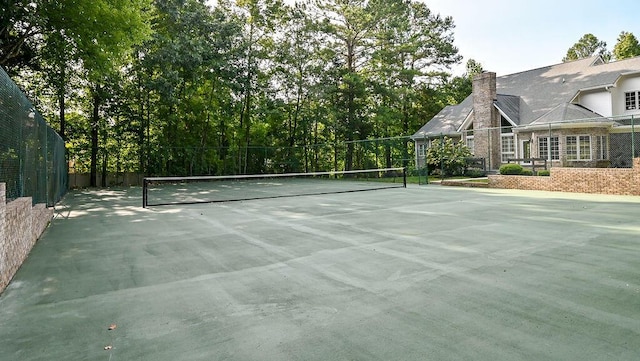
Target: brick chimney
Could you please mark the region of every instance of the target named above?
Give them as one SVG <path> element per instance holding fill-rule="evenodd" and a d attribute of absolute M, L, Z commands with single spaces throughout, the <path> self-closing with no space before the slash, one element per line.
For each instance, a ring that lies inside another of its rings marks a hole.
<path fill-rule="evenodd" d="M 496 73 L 492 72 L 484 72 L 474 76 L 472 85 L 473 109 L 474 117 L 473 121 L 474 135 L 474 148 L 476 157 L 485 158 L 488 169 L 497 169 L 501 166 L 500 145 L 500 118 L 499 113 L 493 104 L 497 100 L 496 85 Z"/>

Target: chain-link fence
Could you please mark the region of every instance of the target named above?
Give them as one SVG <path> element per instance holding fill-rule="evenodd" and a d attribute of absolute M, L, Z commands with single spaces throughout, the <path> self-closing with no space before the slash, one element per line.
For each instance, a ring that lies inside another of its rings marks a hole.
<path fill-rule="evenodd" d="M 454 174 L 470 168 L 481 169 L 485 171 L 497 171 L 501 165 L 508 163 L 517 163 L 534 171 L 556 167 L 604 168 L 606 167 L 625 168 L 632 168 L 632 159 L 640 156 L 640 123 L 637 116 L 628 116 L 608 119 L 603 118 L 574 120 L 549 124 L 520 126 L 507 126 L 483 129 L 469 129 L 459 133 L 446 135 L 442 134 L 415 140 L 417 152 L 417 168 L 427 168 L 429 173 L 447 176 L 463 174 Z M 464 145 L 471 154 L 466 154 L 451 144 Z M 460 166 L 452 168 L 447 165 L 456 158 Z"/>
<path fill-rule="evenodd" d="M 163 176 L 169 175 L 180 176 L 203 175 L 258 174 L 277 173 L 331 171 L 405 167 L 412 168 L 414 159 L 414 145 L 409 137 L 391 137 L 347 142 L 343 141 L 296 146 L 266 146 L 252 145 L 244 147 L 200 147 L 196 148 L 162 147 L 153 150 L 148 157 L 148 174 Z"/>
<path fill-rule="evenodd" d="M 67 189 L 67 165 L 65 157 L 65 147 L 62 139 L 53 129 L 49 127 L 33 105 L 9 77 L 4 70 L 0 68 L 0 182 L 6 183 L 7 200 L 11 200 L 21 197 L 32 197 L 33 203 L 45 203 L 50 207 L 62 198 Z"/>

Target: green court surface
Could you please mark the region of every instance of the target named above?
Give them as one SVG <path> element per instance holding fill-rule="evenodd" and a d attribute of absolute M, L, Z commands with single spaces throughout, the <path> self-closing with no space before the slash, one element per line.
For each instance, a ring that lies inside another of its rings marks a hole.
<path fill-rule="evenodd" d="M 0 360 L 551 360 L 640 360 L 640 198 L 612 196 L 456 188 L 431 185 L 363 192 L 206 204 L 141 208 L 141 189 L 72 191 L 56 209 L 56 217 L 0 299 Z"/>

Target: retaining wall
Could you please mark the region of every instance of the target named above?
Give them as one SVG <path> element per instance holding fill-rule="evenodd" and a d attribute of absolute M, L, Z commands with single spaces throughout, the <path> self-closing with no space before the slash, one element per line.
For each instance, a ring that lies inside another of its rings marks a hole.
<path fill-rule="evenodd" d="M 19 198 L 6 204 L 6 189 L 4 183 L 0 183 L 0 293 L 4 290 L 26 258 L 39 237 L 45 230 L 53 216 L 53 208 L 48 208 L 43 204 L 38 204 L 32 207 L 32 199 L 29 197 Z"/>
<path fill-rule="evenodd" d="M 640 158 L 634 158 L 633 163 L 633 168 L 572 168 L 554 167 L 550 169 L 550 176 L 527 176 L 489 175 L 489 188 L 496 188 L 553 191 L 621 195 L 640 195 Z"/>

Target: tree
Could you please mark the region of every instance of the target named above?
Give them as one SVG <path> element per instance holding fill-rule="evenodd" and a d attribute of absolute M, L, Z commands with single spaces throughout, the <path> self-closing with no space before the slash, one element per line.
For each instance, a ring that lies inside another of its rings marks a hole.
<path fill-rule="evenodd" d="M 364 139 L 371 133 L 371 125 L 366 120 L 365 114 L 366 91 L 365 87 L 367 82 L 364 66 L 370 59 L 373 41 L 376 37 L 377 27 L 381 20 L 385 18 L 388 12 L 396 1 L 387 1 L 383 3 L 379 1 L 353 0 L 317 0 L 315 4 L 318 12 L 323 19 L 323 31 L 329 38 L 327 46 L 334 55 L 334 61 L 339 67 L 339 82 L 336 86 L 337 98 L 335 111 L 337 112 L 336 119 L 340 121 L 338 125 L 342 138 L 347 142 L 344 169 L 350 171 L 353 167 L 354 146 L 353 140 Z"/>
<path fill-rule="evenodd" d="M 111 85 L 104 83 L 110 79 L 114 79 L 113 73 L 118 71 L 123 64 L 125 54 L 133 49 L 133 45 L 142 42 L 149 33 L 148 12 L 150 5 L 150 0 L 93 0 L 62 4 L 62 11 L 57 15 L 62 17 L 58 23 L 71 25 L 66 29 L 69 40 L 77 49 L 78 57 L 82 62 L 89 89 L 88 93 L 92 99 L 92 107 L 90 120 L 92 145 L 91 156 L 91 167 L 90 186 L 97 186 L 98 130 L 100 126 L 100 110 L 106 100 L 105 87 Z M 72 22 L 65 22 L 65 15 L 69 19 L 76 19 Z"/>
<path fill-rule="evenodd" d="M 465 73 L 468 78 L 472 80 L 474 76 L 483 72 L 484 70 L 482 64 L 473 59 L 469 59 L 466 64 L 466 73 Z"/>
<path fill-rule="evenodd" d="M 238 111 L 237 101 L 231 100 L 230 88 L 240 89 L 240 85 L 229 79 L 236 78 L 238 54 L 232 52 L 232 43 L 240 43 L 240 22 L 230 18 L 229 10 L 219 7 L 212 11 L 200 0 L 157 0 L 152 25 L 154 32 L 150 39 L 138 48 L 135 63 L 135 76 L 137 84 L 131 91 L 138 98 L 132 106 L 135 110 L 141 161 L 144 171 L 153 174 L 167 174 L 198 175 L 224 172 L 228 140 L 230 121 Z"/>
<path fill-rule="evenodd" d="M 617 60 L 621 60 L 638 56 L 640 55 L 640 45 L 637 38 L 635 37 L 633 33 L 622 31 L 618 37 L 617 42 L 613 49 L 613 57 Z"/>
<path fill-rule="evenodd" d="M 592 34 L 588 33 L 581 37 L 578 42 L 568 49 L 566 56 L 562 60 L 563 62 L 567 62 L 590 57 L 596 55 L 600 55 L 605 61 L 609 61 L 611 57 L 611 53 L 607 50 L 607 46 L 606 42 L 600 40 Z"/>
<path fill-rule="evenodd" d="M 418 2 L 408 2 L 386 3 L 389 10 L 379 22 L 375 49 L 373 53 L 370 67 L 373 73 L 373 81 L 377 81 L 383 101 L 379 102 L 376 126 L 381 136 L 390 137 L 407 134 L 421 125 L 422 120 L 418 112 L 418 92 L 420 85 L 433 83 L 442 78 L 443 70 L 460 61 L 457 48 L 453 47 L 453 20 L 449 17 L 444 18 L 432 13 L 425 4 Z M 385 167 L 391 167 L 391 156 L 389 146 L 385 150 Z M 406 144 L 401 158 L 408 159 Z"/>
<path fill-rule="evenodd" d="M 286 7 L 281 0 L 219 0 L 209 7 L 206 0 L 13 0 L 0 5 L 0 59 L 11 66 L 20 83 L 26 85 L 47 114 L 58 120 L 78 171 L 91 170 L 93 185 L 102 164 L 102 172 L 139 171 L 151 174 L 219 174 L 356 168 L 376 166 L 399 166 L 395 162 L 412 158 L 403 138 L 449 103 L 462 101 L 470 90 L 469 72 L 463 77 L 450 77 L 449 66 L 460 59 L 453 44 L 453 20 L 432 13 L 418 0 L 313 0 Z"/>
<path fill-rule="evenodd" d="M 283 165 L 284 171 L 293 171 L 308 170 L 310 165 L 307 145 L 314 144 L 310 139 L 314 115 L 311 109 L 312 98 L 316 98 L 322 71 L 325 64 L 321 57 L 322 43 L 316 32 L 317 28 L 307 9 L 307 5 L 303 3 L 297 3 L 292 7 L 288 8 L 280 29 L 284 36 L 275 36 L 275 49 L 271 67 L 267 71 L 272 99 L 273 111 L 269 112 L 271 121 L 269 134 L 271 143 L 275 146 L 285 146 L 285 151 L 279 154 L 278 162 Z"/>
<path fill-rule="evenodd" d="M 42 33 L 42 25 L 47 16 L 40 16 L 41 1 L 21 0 L 12 0 L 0 2 L 0 66 L 4 67 L 10 73 L 24 66 L 34 67 L 37 54 L 38 41 L 37 36 Z"/>

